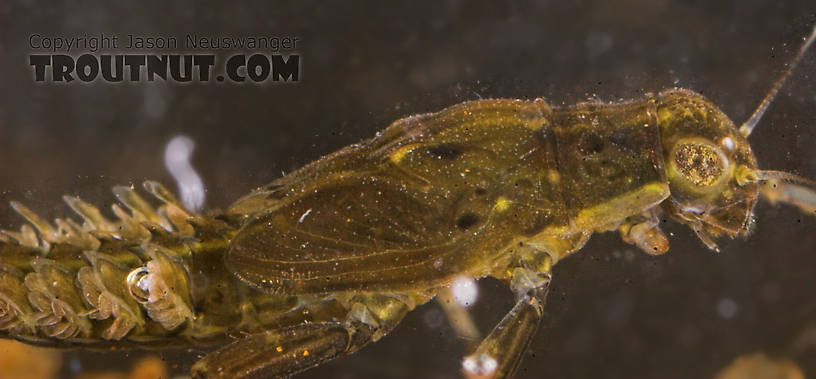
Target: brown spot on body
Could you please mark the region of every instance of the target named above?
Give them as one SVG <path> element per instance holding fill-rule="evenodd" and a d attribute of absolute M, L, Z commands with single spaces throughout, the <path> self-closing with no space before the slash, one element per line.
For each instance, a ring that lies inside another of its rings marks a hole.
<path fill-rule="evenodd" d="M 480 221 L 479 216 L 473 213 L 467 213 L 458 218 L 456 222 L 456 227 L 463 230 L 466 230 L 475 225 Z"/>
<path fill-rule="evenodd" d="M 458 157 L 462 152 L 462 147 L 455 144 L 447 143 L 442 143 L 428 148 L 428 153 L 435 156 L 439 159 L 448 160 L 452 160 Z"/>

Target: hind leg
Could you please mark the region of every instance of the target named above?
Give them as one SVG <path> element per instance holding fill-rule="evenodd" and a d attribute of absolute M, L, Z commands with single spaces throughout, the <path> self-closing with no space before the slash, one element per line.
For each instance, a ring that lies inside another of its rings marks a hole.
<path fill-rule="evenodd" d="M 260 378 L 283 377 L 291 375 L 339 357 L 353 353 L 369 343 L 377 340 L 392 330 L 412 307 L 409 300 L 396 296 L 380 294 L 372 294 L 353 297 L 342 321 L 303 323 L 274 330 L 270 330 L 250 335 L 207 355 L 193 366 L 191 375 L 195 378 Z"/>

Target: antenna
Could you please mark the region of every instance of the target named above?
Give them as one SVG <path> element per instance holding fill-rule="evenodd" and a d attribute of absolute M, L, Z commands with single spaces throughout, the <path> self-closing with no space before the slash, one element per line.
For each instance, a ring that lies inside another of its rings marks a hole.
<path fill-rule="evenodd" d="M 759 122 L 772 101 L 773 101 L 781 87 L 782 87 L 800 61 L 804 54 L 816 39 L 816 24 L 813 29 L 799 50 L 795 57 L 788 66 L 784 74 L 776 81 L 771 89 L 764 99 L 760 103 L 749 119 L 740 126 L 739 131 L 744 137 L 748 137 Z"/>

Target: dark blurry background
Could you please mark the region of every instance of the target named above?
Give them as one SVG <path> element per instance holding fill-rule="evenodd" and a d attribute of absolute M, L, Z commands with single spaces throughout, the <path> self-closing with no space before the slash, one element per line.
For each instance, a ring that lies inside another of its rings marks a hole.
<path fill-rule="evenodd" d="M 49 218 L 71 214 L 59 197 L 67 192 L 101 205 L 112 202 L 109 187 L 152 179 L 175 185 L 163 165 L 163 150 L 170 137 L 184 133 L 197 143 L 194 162 L 207 187 L 207 207 L 222 208 L 249 190 L 343 146 L 371 136 L 398 117 L 440 109 L 460 101 L 491 97 L 543 97 L 554 105 L 596 98 L 609 101 L 678 86 L 701 92 L 739 123 L 746 118 L 788 63 L 816 20 L 815 1 L 609 1 L 469 2 L 453 0 L 406 4 L 386 2 L 287 2 L 226 5 L 219 1 L 180 1 L 172 4 L 133 2 L 47 2 L 4 0 L 0 5 L 0 227 L 17 229 L 21 221 L 6 204 L 18 199 Z M 583 251 L 557 265 L 545 322 L 522 366 L 521 378 L 709 378 L 739 355 L 757 351 L 794 359 L 812 377 L 816 370 L 816 218 L 762 202 L 757 209 L 759 224 L 751 238 L 724 243 L 721 255 L 707 251 L 686 228 L 667 226 L 672 246 L 669 254 L 657 258 L 641 254 L 612 234 L 595 236 Z M 183 35 L 194 32 L 211 35 L 291 35 L 301 37 L 302 82 L 286 85 L 141 83 L 35 84 L 28 62 L 28 35 L 72 36 L 86 33 Z M 432 302 L 414 311 L 391 335 L 355 355 L 307 372 L 303 377 L 457 378 L 465 345 L 445 323 L 440 308 Z M 816 179 L 816 49 L 808 54 L 751 138 L 762 167 L 785 170 Z M 482 280 L 474 315 L 484 333 L 513 305 L 509 291 L 496 281 Z M 67 353 L 65 371 L 122 366 L 145 352 Z M 183 374 L 199 354 L 176 351 L 162 354 L 177 374 Z"/>

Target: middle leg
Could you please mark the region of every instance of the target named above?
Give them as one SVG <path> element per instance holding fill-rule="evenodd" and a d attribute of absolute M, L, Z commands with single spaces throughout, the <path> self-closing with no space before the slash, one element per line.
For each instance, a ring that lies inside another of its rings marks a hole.
<path fill-rule="evenodd" d="M 484 378 L 511 378 L 519 365 L 527 348 L 532 340 L 543 317 L 543 311 L 550 280 L 549 274 L 542 274 L 526 268 L 515 268 L 512 274 L 511 286 L 516 294 L 516 304 L 494 328 L 490 333 L 480 344 L 476 351 L 464 359 L 463 368 L 469 376 Z"/>

